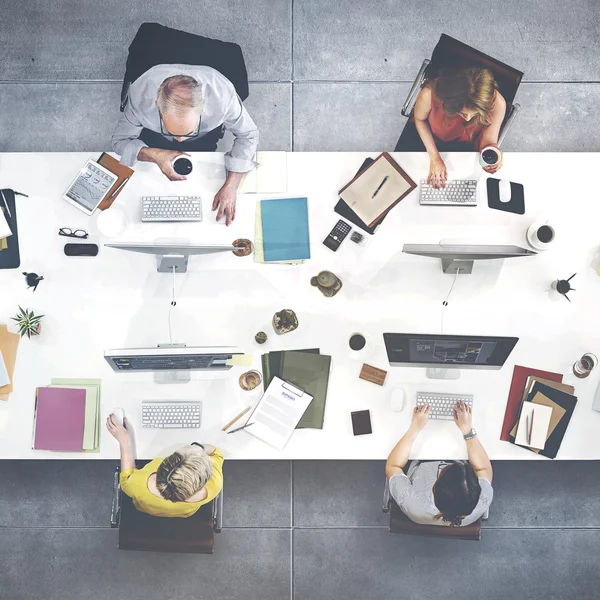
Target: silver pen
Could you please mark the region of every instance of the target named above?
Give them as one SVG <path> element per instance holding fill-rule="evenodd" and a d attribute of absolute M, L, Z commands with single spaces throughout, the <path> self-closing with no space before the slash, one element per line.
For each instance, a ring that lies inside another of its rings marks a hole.
<path fill-rule="evenodd" d="M 245 429 L 250 426 L 254 424 L 254 422 L 250 422 L 252 423 L 248 423 L 243 426 L 240 427 L 227 432 L 229 434 L 231 434 Z"/>
<path fill-rule="evenodd" d="M 3 191 L 0 190 L 0 194 L 2 195 L 3 202 L 7 212 L 10 218 L 12 218 L 12 215 L 9 208 L 5 197 Z"/>

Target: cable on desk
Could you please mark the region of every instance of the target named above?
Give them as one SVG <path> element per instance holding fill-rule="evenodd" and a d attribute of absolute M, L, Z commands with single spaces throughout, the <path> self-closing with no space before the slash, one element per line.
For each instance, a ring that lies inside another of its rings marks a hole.
<path fill-rule="evenodd" d="M 173 264 L 172 269 L 173 274 L 172 291 L 172 299 L 171 304 L 168 315 L 169 340 L 171 345 L 173 344 L 172 336 L 171 321 L 171 315 L 172 309 L 176 306 L 175 295 L 175 267 Z"/>
<path fill-rule="evenodd" d="M 454 280 L 448 293 L 445 300 L 443 302 L 443 306 L 441 316 L 441 334 L 443 334 L 444 328 L 444 318 L 445 308 L 447 307 L 449 300 L 450 297 L 454 288 L 459 272 L 460 274 L 460 269 L 457 269 Z"/>

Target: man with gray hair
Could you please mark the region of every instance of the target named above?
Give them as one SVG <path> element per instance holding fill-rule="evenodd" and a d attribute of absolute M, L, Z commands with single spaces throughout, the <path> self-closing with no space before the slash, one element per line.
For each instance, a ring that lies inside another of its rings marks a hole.
<path fill-rule="evenodd" d="M 215 69 L 207 66 L 177 65 L 157 65 L 139 77 L 129 88 L 127 104 L 112 137 L 113 150 L 121 156 L 121 163 L 132 167 L 136 160 L 154 162 L 171 181 L 186 180 L 185 176 L 177 174 L 172 167 L 172 162 L 177 156 L 199 151 L 215 151 L 224 130 L 230 131 L 235 138 L 232 149 L 225 155 L 226 181 L 214 198 L 212 210 L 217 210 L 217 221 L 224 213 L 227 226 L 235 219 L 235 210 L 237 190 L 245 173 L 255 167 L 253 159 L 258 143 L 258 130 L 242 103 L 232 83 Z"/>

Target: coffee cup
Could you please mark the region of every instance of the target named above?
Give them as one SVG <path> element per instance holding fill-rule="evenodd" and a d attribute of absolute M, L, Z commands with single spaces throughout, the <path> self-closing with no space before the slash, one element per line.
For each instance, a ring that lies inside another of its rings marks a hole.
<path fill-rule="evenodd" d="M 545 250 L 554 239 L 555 237 L 555 229 L 547 222 L 536 222 L 529 227 L 526 235 L 527 241 L 531 247 L 537 250 Z"/>
<path fill-rule="evenodd" d="M 479 163 L 481 167 L 487 167 L 495 165 L 499 162 L 500 158 L 500 154 L 497 148 L 493 146 L 488 146 L 481 150 L 479 159 Z"/>
<path fill-rule="evenodd" d="M 187 175 L 191 173 L 193 168 L 192 162 L 187 158 L 183 156 L 177 156 L 172 162 L 173 169 L 180 175 Z"/>

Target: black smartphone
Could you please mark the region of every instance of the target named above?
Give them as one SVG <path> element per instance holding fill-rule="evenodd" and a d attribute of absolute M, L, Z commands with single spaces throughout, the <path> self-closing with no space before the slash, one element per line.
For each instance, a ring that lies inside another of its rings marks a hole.
<path fill-rule="evenodd" d="M 364 410 L 360 411 L 356 411 L 351 413 L 352 424 L 353 430 L 353 434 L 356 436 L 360 435 L 371 434 L 372 430 L 370 414 L 370 410 Z"/>

